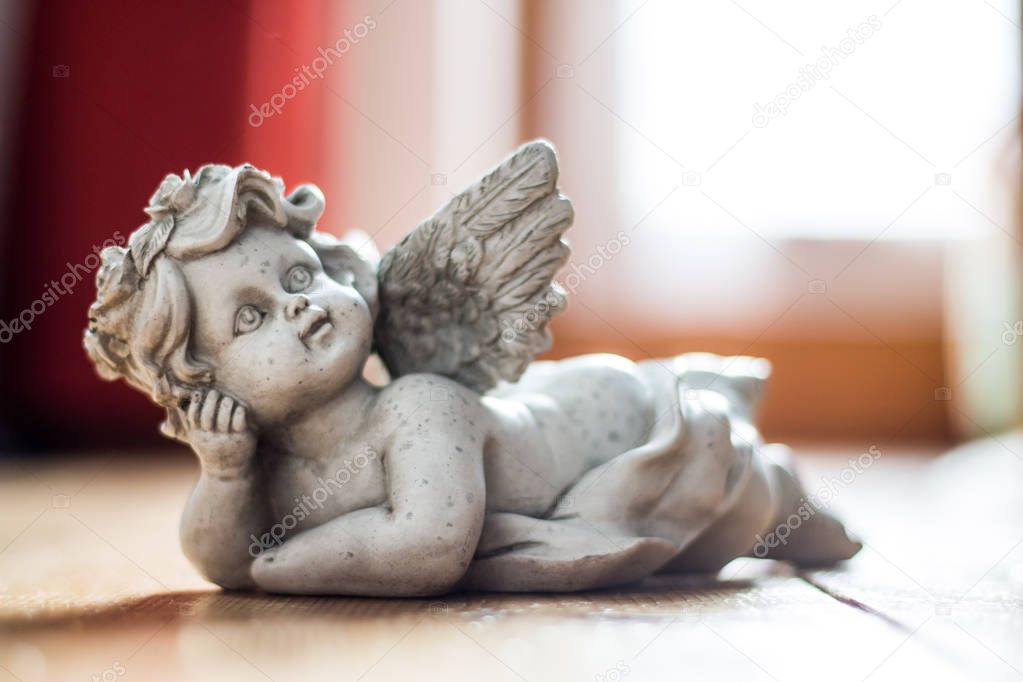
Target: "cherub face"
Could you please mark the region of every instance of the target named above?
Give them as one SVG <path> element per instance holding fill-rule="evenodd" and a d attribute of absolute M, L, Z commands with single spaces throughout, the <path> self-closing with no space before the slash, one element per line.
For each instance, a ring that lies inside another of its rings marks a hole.
<path fill-rule="evenodd" d="M 193 297 L 194 315 L 192 333 L 193 353 L 212 366 L 215 386 L 246 404 L 256 424 L 271 427 L 336 394 L 359 374 L 371 348 L 373 322 L 366 302 L 354 288 L 334 280 L 324 272 L 318 257 L 308 244 L 279 229 L 248 227 L 228 248 L 181 265 Z"/>

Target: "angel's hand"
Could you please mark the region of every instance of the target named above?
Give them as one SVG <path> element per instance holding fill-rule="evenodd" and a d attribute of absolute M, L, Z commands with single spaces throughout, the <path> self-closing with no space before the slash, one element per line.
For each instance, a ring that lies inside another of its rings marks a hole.
<path fill-rule="evenodd" d="M 245 474 L 254 460 L 257 441 L 255 433 L 247 421 L 246 408 L 232 397 L 212 389 L 206 392 L 196 391 L 183 410 L 183 420 L 188 429 L 186 438 L 199 458 L 204 472 L 222 478 L 232 478 Z"/>

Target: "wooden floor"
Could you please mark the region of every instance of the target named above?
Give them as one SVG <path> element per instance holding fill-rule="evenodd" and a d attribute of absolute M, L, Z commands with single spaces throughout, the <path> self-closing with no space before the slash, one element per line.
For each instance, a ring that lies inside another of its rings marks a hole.
<path fill-rule="evenodd" d="M 1007 435 L 934 461 L 923 448 L 912 452 L 882 446 L 868 467 L 848 464 L 871 446 L 844 449 L 800 448 L 807 488 L 831 499 L 830 508 L 843 515 L 867 546 L 843 571 L 798 573 L 783 565 L 754 560 L 733 561 L 718 578 L 657 578 L 629 590 L 561 596 L 460 596 L 435 600 L 284 598 L 221 592 L 198 578 L 177 549 L 176 523 L 196 469 L 180 451 L 164 457 L 99 456 L 34 465 L 18 462 L 0 463 L 0 680 L 400 680 L 597 680 L 1023 680 L 1023 435 Z"/>

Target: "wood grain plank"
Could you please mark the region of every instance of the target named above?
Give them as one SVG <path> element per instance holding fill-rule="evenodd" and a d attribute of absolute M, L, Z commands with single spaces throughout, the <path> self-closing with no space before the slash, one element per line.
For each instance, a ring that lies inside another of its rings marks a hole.
<path fill-rule="evenodd" d="M 191 460 L 177 453 L 163 458 L 114 456 L 61 461 L 32 467 L 0 465 L 0 541 L 7 545 L 0 555 L 0 680 L 115 678 L 119 680 L 239 679 L 382 680 L 418 678 L 454 680 L 659 680 L 663 679 L 840 680 L 884 679 L 889 672 L 907 669 L 938 679 L 956 677 L 954 665 L 897 628 L 812 586 L 783 565 L 753 560 L 734 562 L 720 578 L 659 576 L 631 589 L 572 595 L 458 595 L 432 600 L 301 598 L 222 592 L 197 577 L 180 553 L 176 541 L 178 515 L 196 472 Z"/>
<path fill-rule="evenodd" d="M 900 455 L 883 456 L 845 488 L 833 503 L 836 510 L 853 521 L 866 547 L 842 572 L 810 572 L 806 580 L 837 598 L 858 602 L 894 621 L 912 635 L 911 644 L 928 649 L 979 679 L 1023 679 L 1023 546 L 1023 435 L 1012 434 L 967 445 L 931 463 Z M 910 672 L 897 656 L 886 666 L 893 672 Z"/>

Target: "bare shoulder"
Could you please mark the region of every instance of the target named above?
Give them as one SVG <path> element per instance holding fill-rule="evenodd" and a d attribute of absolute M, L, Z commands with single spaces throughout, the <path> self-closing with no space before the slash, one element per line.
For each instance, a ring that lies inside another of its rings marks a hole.
<path fill-rule="evenodd" d="M 382 389 L 374 408 L 374 421 L 382 425 L 388 434 L 428 433 L 436 437 L 440 435 L 461 432 L 481 433 L 488 430 L 488 412 L 481 402 L 479 395 L 467 387 L 439 375 L 427 374 L 411 374 L 396 379 Z"/>
<path fill-rule="evenodd" d="M 384 444 L 382 454 L 391 504 L 395 511 L 403 510 L 401 518 L 409 522 L 409 533 L 425 533 L 427 538 L 440 540 L 448 533 L 451 546 L 466 548 L 470 559 L 482 522 L 485 499 L 483 451 L 488 431 L 485 411 L 477 395 L 459 384 L 435 375 L 417 374 L 399 378 L 387 386 L 378 397 L 376 409 L 383 411 L 379 418 Z M 461 524 L 449 517 L 463 514 Z"/>

